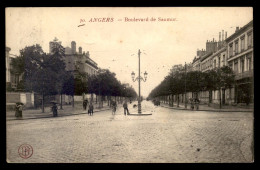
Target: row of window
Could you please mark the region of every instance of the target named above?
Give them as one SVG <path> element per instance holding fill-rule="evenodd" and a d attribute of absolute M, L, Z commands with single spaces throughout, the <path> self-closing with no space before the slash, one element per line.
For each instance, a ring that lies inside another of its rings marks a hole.
<path fill-rule="evenodd" d="M 241 35 L 243 36 L 239 36 L 241 37 L 237 39 L 233 42 L 229 44 L 229 57 L 233 57 L 231 56 L 238 54 L 239 52 L 243 52 L 245 50 L 246 50 L 245 38 L 245 34 Z M 252 31 L 251 31 L 247 33 L 247 49 L 252 47 L 253 42 Z M 239 39 L 240 41 L 240 51 L 239 50 Z M 234 49 L 233 47 L 234 44 Z"/>
<path fill-rule="evenodd" d="M 251 54 L 245 55 L 240 57 L 240 60 L 236 59 L 232 61 L 229 63 L 229 67 L 233 68 L 234 73 L 242 73 L 246 71 L 251 71 L 252 69 L 252 53 L 249 53 Z M 239 67 L 239 63 L 240 65 L 240 70 Z M 234 68 L 233 66 L 234 64 Z"/>
<path fill-rule="evenodd" d="M 209 68 L 212 67 L 212 59 L 211 59 L 209 60 L 208 60 L 205 62 L 201 64 L 201 70 L 204 70 Z"/>
<path fill-rule="evenodd" d="M 223 60 L 221 61 L 221 57 L 219 55 L 218 57 L 218 63 L 217 65 L 217 61 L 215 58 L 213 62 L 213 59 L 211 59 L 203 63 L 202 62 L 201 69 L 202 70 L 204 70 L 209 68 L 213 66 L 214 67 L 212 68 L 221 67 L 221 63 L 222 62 L 223 63 L 222 66 L 225 66 L 225 58 L 226 60 L 225 55 L 223 55 Z"/>

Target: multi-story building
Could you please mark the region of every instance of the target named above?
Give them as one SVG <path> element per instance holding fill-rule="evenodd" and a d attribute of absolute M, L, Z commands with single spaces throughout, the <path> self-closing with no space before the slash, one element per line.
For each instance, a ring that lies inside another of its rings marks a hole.
<path fill-rule="evenodd" d="M 61 42 L 56 38 L 51 42 L 50 43 L 50 53 L 52 53 L 52 51 L 53 47 L 57 47 L 58 46 L 62 49 L 64 50 L 64 56 L 63 58 L 66 65 L 66 70 L 69 71 L 74 72 L 74 74 L 76 70 L 83 73 L 87 73 L 88 75 L 92 75 L 97 73 L 98 67 L 97 68 L 97 63 L 90 58 L 88 50 L 85 54 L 85 52 L 82 52 L 82 47 L 79 47 L 78 53 L 76 50 L 76 42 L 74 41 L 71 42 L 71 47 L 65 47 L 67 48 L 62 47 Z"/>
<path fill-rule="evenodd" d="M 226 59 L 227 61 L 226 46 L 225 40 L 227 36 L 227 32 L 225 33 L 225 39 L 224 38 L 224 30 L 222 30 L 222 35 L 221 37 L 221 32 L 219 32 L 219 40 L 218 42 L 213 39 L 213 41 L 207 41 L 206 44 L 206 50 L 203 54 L 203 50 L 197 51 L 197 55 L 201 55 L 199 56 L 194 58 L 193 63 L 193 70 L 204 72 L 217 68 L 223 67 L 223 66 L 227 65 Z M 200 99 L 203 103 L 219 103 L 219 92 L 220 91 L 217 90 L 213 91 L 202 91 L 199 93 Z M 221 93 L 222 103 L 223 104 L 225 104 L 227 100 L 231 100 L 230 99 L 226 99 L 227 97 L 226 92 L 225 94 L 226 89 L 222 89 Z"/>
<path fill-rule="evenodd" d="M 63 42 L 59 41 L 58 40 L 55 36 L 54 40 L 49 42 L 49 53 L 52 54 L 53 54 L 53 50 L 56 48 L 59 48 L 57 49 L 61 50 L 62 53 L 66 52 L 65 51 L 64 47 L 60 44 Z"/>
<path fill-rule="evenodd" d="M 6 64 L 6 83 L 7 87 L 10 86 L 11 88 L 16 90 L 17 88 L 18 83 L 22 80 L 22 74 L 17 74 L 11 71 L 13 67 L 12 65 L 12 61 L 14 57 L 16 57 L 15 55 L 11 54 L 10 55 L 11 48 L 7 47 L 6 48 L 6 58 L 5 56 Z"/>
<path fill-rule="evenodd" d="M 237 27 L 236 28 L 236 32 L 226 39 L 227 47 L 227 58 L 228 66 L 231 67 L 235 74 L 236 84 L 234 87 L 235 89 L 235 97 L 234 102 L 237 103 L 242 103 L 246 102 L 246 100 L 250 99 L 250 102 L 253 102 L 254 95 L 253 94 L 253 60 L 253 21 L 252 21 L 247 24 L 241 28 Z"/>
<path fill-rule="evenodd" d="M 201 60 L 200 56 L 195 56 L 192 63 L 192 71 L 200 71 L 200 58 Z"/>
<path fill-rule="evenodd" d="M 212 60 L 213 62 L 212 55 L 213 53 L 211 52 L 209 53 L 208 53 L 201 57 L 200 62 L 200 71 L 205 72 L 211 69 L 212 69 Z"/>
<path fill-rule="evenodd" d="M 88 75 L 92 75 L 97 74 L 98 68 L 97 63 L 90 58 L 90 55 L 88 51 L 85 53 L 86 52 L 82 52 L 82 47 L 79 47 L 79 51 L 77 53 L 76 48 L 76 43 L 77 42 L 73 41 L 71 43 L 71 49 L 70 47 L 66 47 L 65 49 L 65 53 L 64 60 L 66 64 L 66 69 L 69 71 L 73 71 L 77 70 L 81 72 L 87 73 Z"/>
<path fill-rule="evenodd" d="M 10 83 L 11 81 L 11 74 L 10 70 L 11 70 L 10 64 L 11 62 L 11 58 L 9 54 L 9 53 L 11 49 L 12 48 L 6 47 L 5 54 L 6 54 L 5 58 L 6 64 L 6 83 Z"/>

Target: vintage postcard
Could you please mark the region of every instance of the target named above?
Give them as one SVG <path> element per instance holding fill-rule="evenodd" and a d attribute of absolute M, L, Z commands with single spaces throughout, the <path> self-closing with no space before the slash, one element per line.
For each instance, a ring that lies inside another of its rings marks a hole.
<path fill-rule="evenodd" d="M 6 163 L 12 163 L 254 163 L 254 28 L 252 7 L 7 7 L 5 11 L 6 17 L 6 45 L 5 49 L 6 75 Z"/>

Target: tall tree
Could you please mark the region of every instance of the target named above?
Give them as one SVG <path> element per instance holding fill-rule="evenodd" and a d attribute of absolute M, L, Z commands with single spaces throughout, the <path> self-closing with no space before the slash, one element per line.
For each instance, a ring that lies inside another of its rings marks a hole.
<path fill-rule="evenodd" d="M 24 74 L 24 86 L 26 91 L 33 91 L 42 94 L 42 110 L 44 113 L 44 97 L 47 95 L 51 95 L 58 94 L 61 90 L 61 84 L 59 84 L 63 82 L 58 80 L 60 79 L 61 81 L 65 71 L 65 64 L 62 58 L 62 54 L 56 51 L 50 55 L 44 53 L 40 45 L 36 44 L 36 45 L 26 47 L 20 51 L 20 55 L 14 60 L 13 65 L 14 71 L 19 73 Z"/>

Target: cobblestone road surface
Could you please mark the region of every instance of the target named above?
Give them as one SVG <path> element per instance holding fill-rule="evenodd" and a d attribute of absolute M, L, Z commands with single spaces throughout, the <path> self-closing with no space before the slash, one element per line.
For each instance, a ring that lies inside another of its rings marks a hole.
<path fill-rule="evenodd" d="M 7 121 L 7 162 L 16 163 L 102 163 L 112 162 L 113 163 L 130 163 L 134 162 L 139 163 L 168 163 L 225 162 L 253 162 L 253 113 L 243 112 L 215 112 L 175 110 L 154 106 L 149 102 L 144 101 L 141 106 L 145 111 L 153 113 L 151 116 L 124 116 L 122 107 L 118 109 L 116 115 L 112 115 L 110 110 L 97 113 L 92 116 L 85 114 L 65 117 L 61 117 L 42 119 Z M 33 155 L 29 158 L 25 159 L 19 156 L 18 149 L 21 144 L 30 144 L 33 148 Z M 138 111 L 129 104 L 131 113 Z"/>

